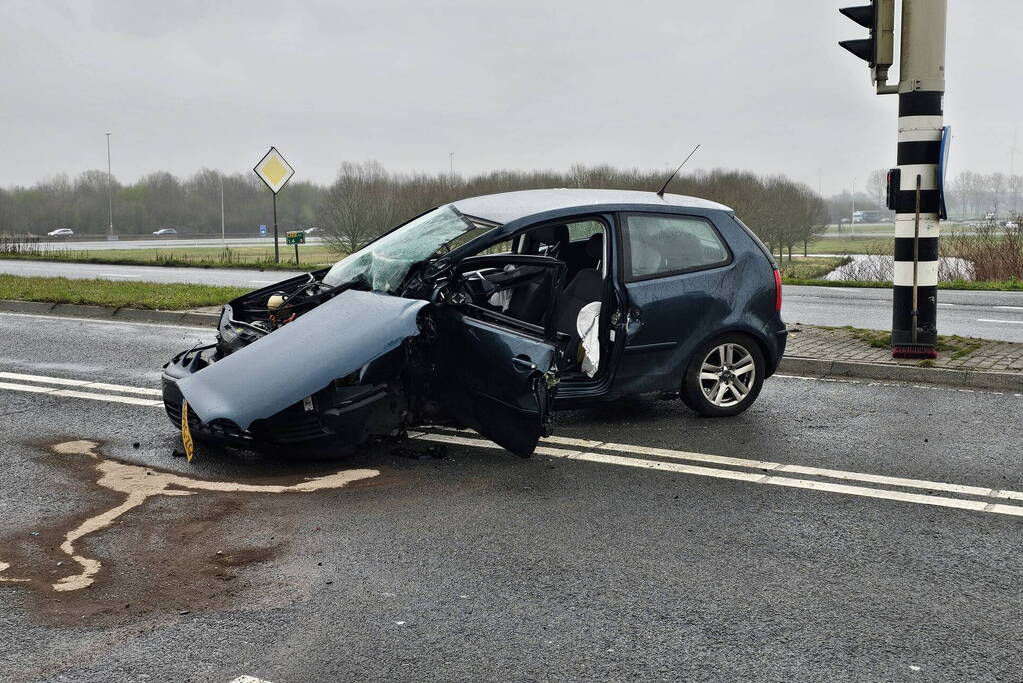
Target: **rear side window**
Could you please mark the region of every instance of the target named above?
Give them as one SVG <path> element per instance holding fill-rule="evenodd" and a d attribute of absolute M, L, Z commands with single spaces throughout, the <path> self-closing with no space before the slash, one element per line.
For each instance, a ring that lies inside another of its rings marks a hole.
<path fill-rule="evenodd" d="M 711 268 L 727 264 L 731 261 L 730 253 L 717 232 L 707 219 L 689 216 L 658 215 L 627 215 L 624 245 L 625 249 L 626 279 L 638 280 Z"/>
<path fill-rule="evenodd" d="M 594 234 L 603 234 L 603 223 L 593 220 L 588 221 L 581 221 L 568 224 L 569 235 L 571 242 L 579 242 L 588 240 Z"/>

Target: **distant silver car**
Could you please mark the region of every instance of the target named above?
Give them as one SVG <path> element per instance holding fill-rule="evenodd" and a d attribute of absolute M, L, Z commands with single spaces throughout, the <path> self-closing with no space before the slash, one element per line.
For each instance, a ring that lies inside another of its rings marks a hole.
<path fill-rule="evenodd" d="M 162 228 L 155 231 L 151 234 L 158 236 L 177 235 L 177 231 L 172 228 Z"/>
<path fill-rule="evenodd" d="M 304 230 L 306 236 L 322 234 L 324 230 L 318 227 L 311 227 Z"/>
<path fill-rule="evenodd" d="M 63 237 L 70 236 L 74 234 L 73 230 L 68 228 L 59 228 L 54 230 L 47 233 L 47 236 Z"/>

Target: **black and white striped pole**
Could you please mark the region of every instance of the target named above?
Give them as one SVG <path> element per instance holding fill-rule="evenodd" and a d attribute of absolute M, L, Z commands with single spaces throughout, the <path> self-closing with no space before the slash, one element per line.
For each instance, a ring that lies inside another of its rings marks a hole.
<path fill-rule="evenodd" d="M 842 41 L 841 45 L 868 63 L 878 94 L 898 94 L 899 104 L 897 166 L 889 175 L 888 208 L 895 210 L 894 249 L 892 351 L 894 357 L 935 357 L 937 338 L 936 314 L 939 253 L 939 223 L 944 216 L 939 169 L 943 152 L 943 99 L 945 88 L 944 72 L 947 0 L 902 0 L 901 50 L 898 85 L 887 85 L 888 71 L 893 62 L 894 0 L 872 0 L 870 5 L 840 9 L 842 13 L 872 31 L 869 39 Z"/>
<path fill-rule="evenodd" d="M 942 214 L 938 169 L 942 151 L 945 41 L 946 29 L 946 0 L 903 0 L 902 37 L 898 93 L 899 103 L 897 172 L 898 185 L 891 188 L 892 204 L 895 211 L 894 286 L 893 301 L 892 354 L 897 357 L 936 357 L 937 329 L 936 325 L 940 219 Z"/>

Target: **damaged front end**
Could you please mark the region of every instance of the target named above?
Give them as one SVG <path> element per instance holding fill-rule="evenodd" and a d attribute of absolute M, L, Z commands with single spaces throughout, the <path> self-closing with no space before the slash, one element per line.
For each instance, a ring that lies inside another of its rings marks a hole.
<path fill-rule="evenodd" d="M 325 270 L 293 278 L 239 297 L 223 307 L 216 343 L 179 354 L 163 367 L 163 397 L 168 416 L 178 428 L 187 401 L 189 432 L 200 440 L 219 441 L 251 449 L 279 446 L 348 452 L 371 438 L 398 435 L 425 422 L 471 427 L 513 453 L 528 457 L 549 427 L 550 406 L 557 378 L 555 349 L 542 327 L 496 315 L 487 318 L 465 276 L 446 258 L 453 245 L 494 227 L 474 223 L 449 205 L 423 214 Z"/>
<path fill-rule="evenodd" d="M 399 433 L 409 427 L 421 410 L 422 383 L 429 373 L 415 370 L 425 364 L 421 347 L 429 342 L 429 335 L 422 335 L 420 313 L 428 302 L 348 289 L 280 323 L 272 320 L 274 306 L 265 318 L 244 320 L 233 316 L 234 310 L 252 307 L 253 294 L 267 301 L 267 292 L 253 293 L 224 307 L 217 343 L 180 353 L 163 367 L 163 399 L 169 419 L 180 428 L 183 401 L 188 400 L 190 432 L 200 439 L 253 449 L 277 446 L 342 449 L 354 449 L 371 437 Z"/>

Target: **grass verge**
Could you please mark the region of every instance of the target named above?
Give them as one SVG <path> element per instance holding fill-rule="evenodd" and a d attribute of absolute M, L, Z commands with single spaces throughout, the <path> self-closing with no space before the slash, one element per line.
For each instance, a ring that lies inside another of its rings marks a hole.
<path fill-rule="evenodd" d="M 794 257 L 791 261 L 787 260 L 778 261 L 783 278 L 808 279 L 822 278 L 834 269 L 846 264 L 851 260 L 847 257 Z"/>
<path fill-rule="evenodd" d="M 292 270 L 313 270 L 328 266 L 341 258 L 337 253 L 318 245 L 299 248 L 300 263 L 295 265 L 294 248 L 282 246 L 280 252 L 282 262 L 278 263 L 273 260 L 273 250 L 262 247 L 175 247 L 144 249 L 119 249 L 80 251 L 67 249 L 43 251 L 25 250 L 0 252 L 0 258 L 22 260 L 120 265 L 133 265 L 177 267 L 271 269 Z"/>
<path fill-rule="evenodd" d="M 214 286 L 197 284 L 175 284 L 136 282 L 119 282 L 97 279 L 82 280 L 57 277 L 28 277 L 0 274 L 0 299 L 134 308 L 153 310 L 178 310 L 219 305 L 248 292 L 248 288 Z"/>

